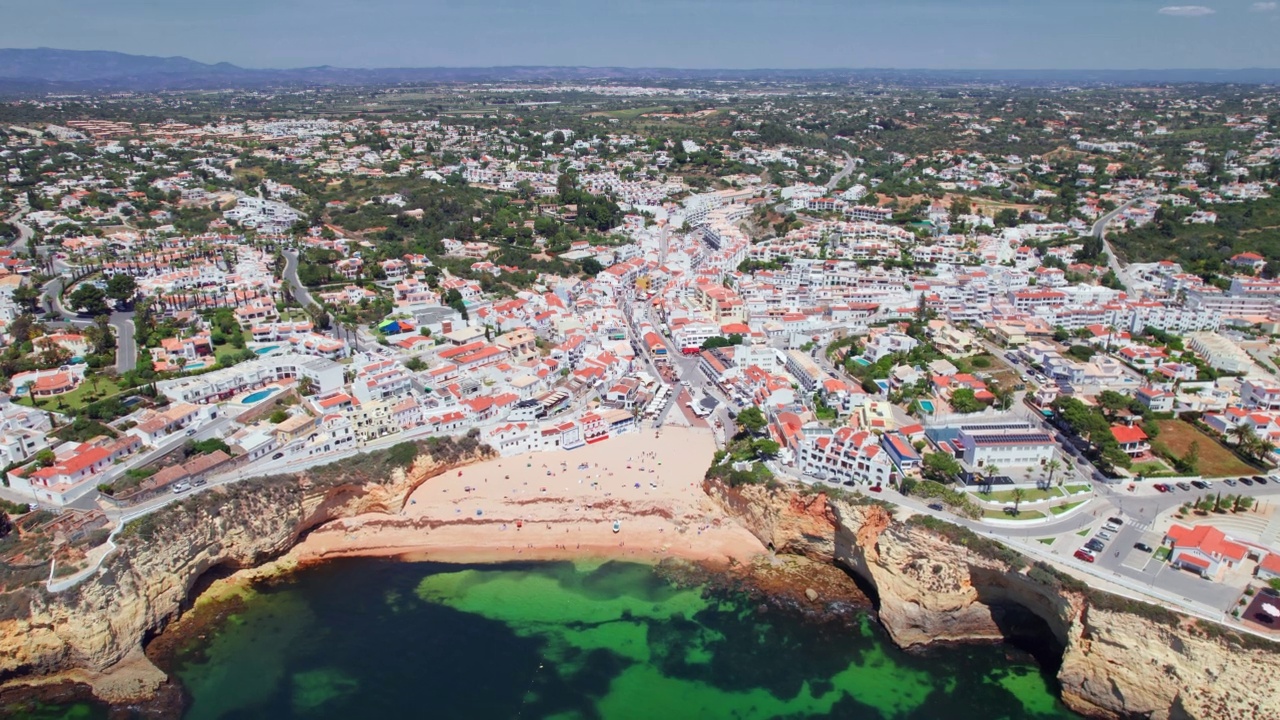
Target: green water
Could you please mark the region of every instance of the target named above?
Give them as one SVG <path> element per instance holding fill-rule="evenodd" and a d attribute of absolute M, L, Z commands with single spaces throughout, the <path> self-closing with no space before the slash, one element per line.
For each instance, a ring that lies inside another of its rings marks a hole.
<path fill-rule="evenodd" d="M 908 654 L 895 649 L 869 620 L 838 627 L 810 623 L 776 610 L 766 612 L 741 597 L 674 587 L 646 566 L 621 563 L 586 566 L 563 563 L 471 567 L 354 559 L 307 570 L 280 584 L 256 590 L 242 612 L 185 651 L 176 670 L 191 697 L 186 720 L 273 718 L 552 718 L 556 719 L 805 718 L 984 720 L 1069 718 L 1049 682 L 1029 658 L 989 645 Z"/>

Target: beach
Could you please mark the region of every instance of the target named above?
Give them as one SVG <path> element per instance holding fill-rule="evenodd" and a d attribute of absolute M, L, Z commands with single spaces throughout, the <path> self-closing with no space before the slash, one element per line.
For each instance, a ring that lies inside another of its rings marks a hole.
<path fill-rule="evenodd" d="M 756 537 L 728 518 L 705 494 L 700 485 L 716 447 L 708 429 L 670 427 L 657 431 L 635 432 L 569 451 L 540 452 L 491 460 L 431 478 L 414 491 L 399 514 L 367 514 L 334 521 L 314 530 L 285 557 L 286 562 L 307 563 L 336 557 L 390 556 L 451 562 L 489 562 L 591 558 L 657 562 L 668 556 L 711 563 L 743 562 L 766 550 Z"/>

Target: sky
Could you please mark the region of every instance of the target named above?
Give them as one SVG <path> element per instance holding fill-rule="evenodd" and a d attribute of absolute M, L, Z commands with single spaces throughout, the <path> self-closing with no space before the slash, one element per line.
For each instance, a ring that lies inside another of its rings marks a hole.
<path fill-rule="evenodd" d="M 1204 0 L 1205 5 L 1177 4 L 1188 0 L 595 0 L 51 0 L 0 0 L 0 47 L 110 50 L 147 55 L 180 55 L 204 62 L 228 62 L 245 67 L 282 68 L 328 65 L 347 67 L 394 67 L 550 65 L 710 68 L 1132 69 L 1280 67 L 1280 1 Z"/>

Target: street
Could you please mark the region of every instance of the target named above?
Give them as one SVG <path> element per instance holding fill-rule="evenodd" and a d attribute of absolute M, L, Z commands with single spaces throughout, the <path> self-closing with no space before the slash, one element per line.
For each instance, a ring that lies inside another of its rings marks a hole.
<path fill-rule="evenodd" d="M 286 249 L 281 252 L 285 256 L 286 263 L 283 273 L 284 278 L 290 285 L 293 291 L 295 299 L 304 309 L 313 303 L 309 290 L 300 282 L 297 271 L 299 256 L 297 250 Z"/>
<path fill-rule="evenodd" d="M 1111 221 L 1125 210 L 1139 202 L 1142 198 L 1134 198 L 1101 217 L 1094 225 L 1091 232 L 1094 236 L 1102 240 L 1109 268 L 1126 288 L 1132 288 L 1135 284 L 1128 275 L 1126 269 L 1120 262 L 1109 240 L 1106 239 L 1106 228 Z"/>

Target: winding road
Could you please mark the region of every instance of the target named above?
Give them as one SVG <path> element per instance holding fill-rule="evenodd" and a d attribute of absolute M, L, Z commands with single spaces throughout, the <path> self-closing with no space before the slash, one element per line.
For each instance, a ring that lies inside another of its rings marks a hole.
<path fill-rule="evenodd" d="M 286 263 L 283 273 L 284 278 L 291 286 L 296 300 L 304 308 L 314 303 L 306 287 L 300 281 L 298 275 L 298 254 L 296 250 L 282 250 Z"/>
<path fill-rule="evenodd" d="M 114 328 L 117 341 L 116 360 L 116 369 L 119 374 L 135 369 L 138 355 L 135 337 L 134 312 L 113 311 L 108 322 Z M 42 303 L 47 307 L 61 316 L 67 324 L 77 328 L 83 328 L 92 324 L 92 320 L 64 307 L 61 302 L 61 295 L 64 290 L 65 279 L 59 276 L 48 281 L 42 288 Z"/>
<path fill-rule="evenodd" d="M 1091 234 L 1102 241 L 1109 268 L 1126 288 L 1131 288 L 1135 285 L 1128 275 L 1125 267 L 1120 262 L 1110 242 L 1106 237 L 1106 229 L 1109 223 L 1128 208 L 1139 202 L 1143 198 L 1135 198 L 1130 200 L 1098 219 L 1093 226 Z"/>

